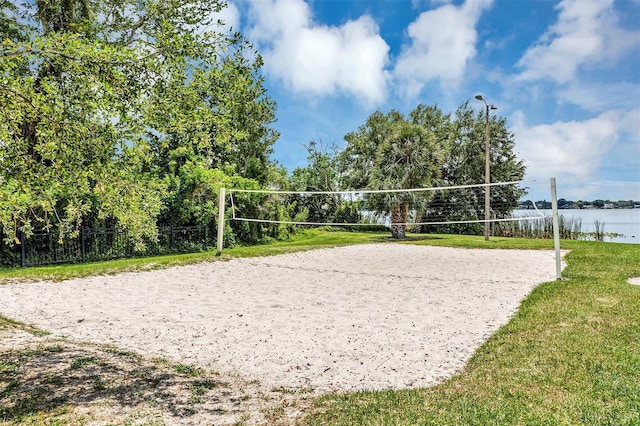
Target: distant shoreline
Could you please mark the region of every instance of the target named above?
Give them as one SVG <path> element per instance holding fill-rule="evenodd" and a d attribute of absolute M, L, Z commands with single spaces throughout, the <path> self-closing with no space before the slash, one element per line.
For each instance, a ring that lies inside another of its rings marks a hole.
<path fill-rule="evenodd" d="M 573 201 L 560 198 L 558 201 L 558 209 L 567 210 L 575 210 L 598 209 L 604 210 L 619 209 L 640 209 L 640 201 L 634 200 L 622 200 L 614 201 L 608 200 L 580 201 Z M 516 209 L 520 210 L 527 209 L 552 209 L 552 202 L 545 200 L 539 200 L 534 202 L 531 200 L 526 200 L 521 202 Z"/>
<path fill-rule="evenodd" d="M 596 207 L 592 206 L 584 207 L 580 207 L 571 206 L 569 207 L 558 207 L 558 210 L 635 210 L 640 209 L 640 207 Z M 536 208 L 532 207 L 523 206 L 519 206 L 514 209 L 517 210 L 536 210 Z M 548 210 L 552 207 L 540 207 L 536 201 L 537 209 L 541 209 Z"/>

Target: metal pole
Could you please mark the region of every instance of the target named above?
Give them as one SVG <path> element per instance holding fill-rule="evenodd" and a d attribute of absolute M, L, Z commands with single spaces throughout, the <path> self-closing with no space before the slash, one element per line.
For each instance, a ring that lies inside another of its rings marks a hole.
<path fill-rule="evenodd" d="M 203 241 L 203 251 L 206 251 L 207 247 L 207 226 L 208 225 L 204 224 Z"/>
<path fill-rule="evenodd" d="M 25 268 L 27 263 L 26 260 L 26 246 L 25 248 L 26 242 L 26 238 L 25 234 L 22 230 L 20 234 L 21 252 L 21 267 Z"/>
<path fill-rule="evenodd" d="M 81 260 L 83 263 L 86 262 L 86 240 L 85 227 L 81 226 L 80 232 L 81 230 Z"/>
<path fill-rule="evenodd" d="M 561 279 L 561 263 L 560 240 L 559 230 L 558 213 L 557 197 L 556 186 L 556 181 L 553 177 L 550 179 L 551 187 L 552 211 L 552 219 L 554 239 L 555 258 L 556 270 L 556 279 Z"/>
<path fill-rule="evenodd" d="M 491 109 L 497 109 L 494 105 L 488 104 L 481 95 L 476 95 L 475 98 L 483 102 L 486 108 L 485 123 L 485 200 L 485 204 L 484 208 L 485 212 L 484 229 L 484 235 L 485 241 L 489 241 L 490 227 L 490 186 L 489 188 L 490 180 L 490 137 L 489 114 Z"/>
<path fill-rule="evenodd" d="M 490 143 L 489 114 L 490 108 L 488 104 L 486 104 L 486 115 L 485 144 L 485 184 L 488 184 L 485 188 L 485 207 L 484 205 L 485 213 L 484 236 L 485 241 L 489 241 L 490 215 L 490 188 L 488 185 L 490 182 Z"/>
<path fill-rule="evenodd" d="M 221 187 L 219 197 L 219 214 L 218 218 L 217 241 L 217 253 L 220 254 L 223 249 L 224 226 L 225 206 L 225 202 L 226 192 L 224 187 Z"/>

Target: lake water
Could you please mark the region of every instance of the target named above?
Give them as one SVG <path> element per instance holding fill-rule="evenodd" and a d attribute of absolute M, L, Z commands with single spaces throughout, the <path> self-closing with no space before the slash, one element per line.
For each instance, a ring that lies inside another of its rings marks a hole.
<path fill-rule="evenodd" d="M 581 219 L 582 232 L 595 232 L 595 227 L 594 223 L 596 220 L 604 224 L 604 233 L 613 233 L 624 235 L 620 237 L 611 237 L 605 236 L 604 241 L 609 242 L 635 243 L 640 245 L 640 209 L 560 209 L 558 213 L 568 219 L 573 217 Z M 514 210 L 514 216 L 532 216 L 536 214 L 536 210 Z M 538 211 L 546 215 L 551 216 L 553 211 L 540 209 Z"/>

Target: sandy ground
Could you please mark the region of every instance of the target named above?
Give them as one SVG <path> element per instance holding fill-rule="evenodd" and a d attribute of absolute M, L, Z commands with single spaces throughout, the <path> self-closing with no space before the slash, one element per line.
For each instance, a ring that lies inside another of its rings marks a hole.
<path fill-rule="evenodd" d="M 0 285 L 0 314 L 70 338 L 112 344 L 150 356 L 159 356 L 261 381 L 267 387 L 303 388 L 315 391 L 424 387 L 443 381 L 461 369 L 480 344 L 512 316 L 522 299 L 539 283 L 555 279 L 554 252 L 545 251 L 489 250 L 461 249 L 393 244 L 351 246 L 261 258 L 239 259 L 162 270 L 53 282 L 24 283 Z"/>

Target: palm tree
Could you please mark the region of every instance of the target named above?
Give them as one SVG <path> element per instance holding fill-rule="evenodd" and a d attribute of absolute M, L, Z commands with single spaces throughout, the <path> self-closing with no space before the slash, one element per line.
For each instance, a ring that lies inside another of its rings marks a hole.
<path fill-rule="evenodd" d="M 347 184 L 353 188 L 375 190 L 393 190 L 417 188 L 428 186 L 439 170 L 440 153 L 436 146 L 434 134 L 423 126 L 409 122 L 398 111 L 392 111 L 385 115 L 378 111 L 370 116 L 365 125 L 360 127 L 358 131 L 345 136 L 347 143 L 342 159 L 346 172 Z M 392 238 L 404 239 L 407 220 L 411 209 L 419 208 L 419 204 L 427 201 L 425 193 L 418 194 L 410 192 L 391 192 L 385 193 L 366 194 L 365 200 L 367 208 L 390 216 Z"/>

